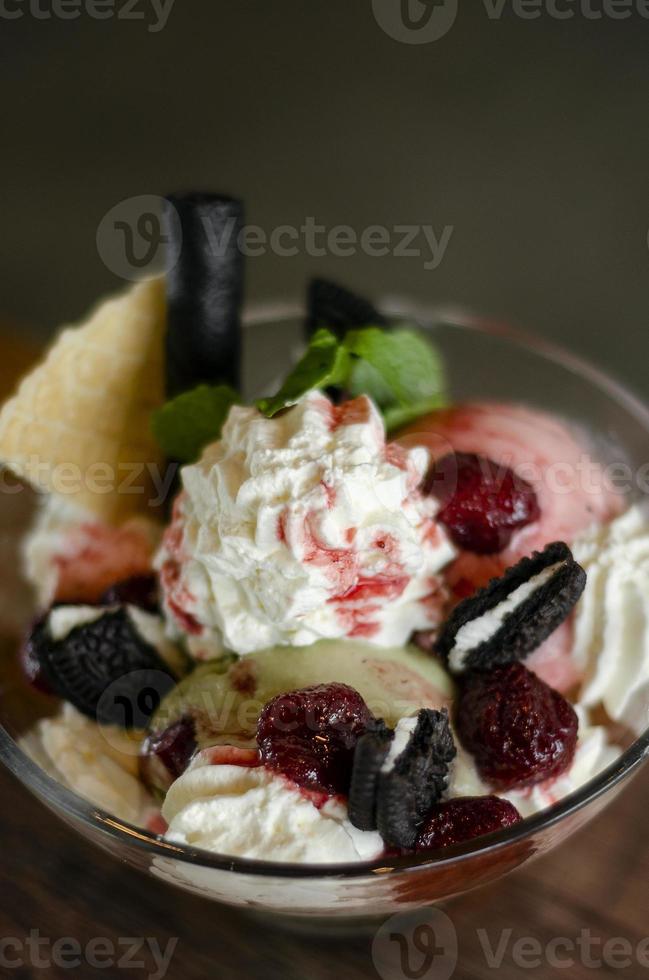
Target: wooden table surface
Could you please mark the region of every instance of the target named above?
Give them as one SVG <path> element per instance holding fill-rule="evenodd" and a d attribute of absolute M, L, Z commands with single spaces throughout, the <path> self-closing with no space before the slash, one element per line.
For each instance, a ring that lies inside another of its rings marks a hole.
<path fill-rule="evenodd" d="M 73 937 L 85 951 L 89 940 L 103 938 L 122 951 L 129 936 L 156 939 L 164 950 L 170 937 L 178 939 L 166 976 L 172 980 L 200 978 L 291 980 L 352 980 L 382 976 L 400 980 L 421 974 L 396 968 L 380 975 L 372 955 L 372 933 L 334 939 L 294 933 L 278 927 L 273 919 L 262 921 L 180 892 L 135 872 L 87 843 L 37 803 L 14 779 L 0 771 L 0 977 L 77 977 L 144 978 L 157 975 L 150 946 L 119 968 L 37 966 L 47 961 L 48 946 L 42 944 L 33 956 L 25 942 L 33 931 L 48 941 Z M 496 884 L 451 902 L 445 909 L 458 935 L 458 963 L 454 972 L 434 963 L 422 980 L 479 980 L 497 975 L 502 980 L 529 976 L 587 978 L 649 976 L 649 923 L 649 771 L 647 767 L 603 814 L 554 852 Z M 5 341 L 0 347 L 0 389 L 26 363 L 30 354 Z M 496 969 L 487 954 L 501 945 L 503 961 Z M 553 953 L 561 960 L 574 959 L 571 968 L 556 965 Z M 531 937 L 541 947 L 519 943 Z M 19 958 L 23 965 L 8 965 Z"/>

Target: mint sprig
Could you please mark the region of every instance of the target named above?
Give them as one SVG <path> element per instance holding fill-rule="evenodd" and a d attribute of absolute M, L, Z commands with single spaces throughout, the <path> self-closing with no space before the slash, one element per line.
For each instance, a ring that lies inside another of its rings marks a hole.
<path fill-rule="evenodd" d="M 257 403 L 259 410 L 268 417 L 272 417 L 285 407 L 295 404 L 309 390 L 343 384 L 349 375 L 351 364 L 349 353 L 329 329 L 321 328 L 312 337 L 307 351 L 288 376 L 275 396 L 260 399 Z"/>
<path fill-rule="evenodd" d="M 374 326 L 349 330 L 342 340 L 328 329 L 320 329 L 313 336 L 307 350 L 274 396 L 258 400 L 257 408 L 270 419 L 283 409 L 296 403 L 309 390 L 335 387 L 352 396 L 369 395 L 380 409 L 389 433 L 444 404 L 444 374 L 440 358 L 434 347 L 417 331 L 403 327 L 390 331 Z M 202 384 L 168 402 L 153 414 L 152 428 L 159 445 L 167 456 L 182 463 L 190 463 L 197 460 L 206 446 L 220 438 L 222 427 L 233 405 L 241 402 L 238 394 L 227 385 L 213 386 Z"/>
<path fill-rule="evenodd" d="M 226 385 L 212 386 L 203 384 L 170 400 L 152 415 L 152 427 L 155 438 L 166 456 L 183 463 L 195 462 L 205 447 L 220 437 L 222 427 L 232 406 L 240 401 L 238 394 L 230 387 Z"/>
<path fill-rule="evenodd" d="M 403 327 L 390 331 L 374 326 L 350 330 L 341 341 L 329 330 L 321 329 L 314 335 L 306 352 L 275 395 L 258 401 L 257 406 L 263 414 L 272 417 L 282 409 L 296 403 L 307 391 L 317 388 L 337 387 L 354 396 L 365 394 L 371 397 L 382 411 L 388 430 L 395 429 L 444 404 L 444 374 L 440 357 L 432 345 L 417 331 Z"/>

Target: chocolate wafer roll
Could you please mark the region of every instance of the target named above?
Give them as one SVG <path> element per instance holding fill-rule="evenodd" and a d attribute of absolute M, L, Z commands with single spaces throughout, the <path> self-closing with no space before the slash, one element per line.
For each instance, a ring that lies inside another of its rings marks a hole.
<path fill-rule="evenodd" d="M 241 333 L 240 316 L 243 288 L 243 259 L 238 239 L 243 225 L 243 205 L 239 200 L 215 194 L 193 193 L 185 195 L 168 195 L 164 212 L 164 224 L 171 256 L 178 260 L 166 271 L 168 316 L 166 340 L 166 384 L 168 397 L 173 397 L 202 383 L 227 383 L 238 389 L 240 382 L 241 358 Z"/>

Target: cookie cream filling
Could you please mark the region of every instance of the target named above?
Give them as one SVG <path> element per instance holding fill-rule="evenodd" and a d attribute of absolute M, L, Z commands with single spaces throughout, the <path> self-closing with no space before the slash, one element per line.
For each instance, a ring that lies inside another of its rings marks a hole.
<path fill-rule="evenodd" d="M 269 420 L 254 408 L 233 406 L 219 441 L 206 449 L 199 463 L 183 468 L 183 491 L 158 559 L 167 616 L 198 658 L 207 659 L 226 647 L 242 655 L 273 646 L 307 645 L 323 638 L 358 638 L 384 646 L 402 646 L 414 630 L 437 624 L 441 615 L 436 575 L 454 556 L 454 548 L 434 519 L 438 504 L 418 491 L 428 465 L 428 452 L 421 448 L 407 450 L 387 443 L 382 419 L 373 403 L 364 396 L 336 407 L 322 393 L 311 391 L 292 409 Z"/>
<path fill-rule="evenodd" d="M 290 782 L 264 768 L 224 764 L 211 764 L 200 753 L 184 774 L 173 783 L 163 805 L 162 814 L 169 826 L 166 836 L 171 841 L 237 857 L 315 864 L 366 861 L 378 857 L 384 852 L 384 844 L 378 832 L 360 831 L 348 821 L 346 804 L 334 797 L 320 806 Z"/>
<path fill-rule="evenodd" d="M 489 641 L 503 625 L 506 618 L 531 597 L 533 593 L 547 583 L 565 562 L 560 561 L 544 569 L 516 588 L 502 601 L 479 617 L 464 624 L 457 632 L 454 645 L 449 656 L 449 667 L 456 674 L 464 669 L 466 659 L 469 653 L 481 644 Z"/>
<path fill-rule="evenodd" d="M 102 607 L 81 605 L 55 606 L 49 614 L 47 623 L 50 635 L 55 642 L 59 642 L 67 637 L 72 630 L 96 621 L 102 617 L 107 610 Z"/>
<path fill-rule="evenodd" d="M 381 772 L 386 773 L 392 770 L 397 759 L 406 748 L 411 737 L 417 725 L 418 717 L 414 716 L 402 718 L 397 724 L 392 741 L 387 755 L 381 767 Z"/>

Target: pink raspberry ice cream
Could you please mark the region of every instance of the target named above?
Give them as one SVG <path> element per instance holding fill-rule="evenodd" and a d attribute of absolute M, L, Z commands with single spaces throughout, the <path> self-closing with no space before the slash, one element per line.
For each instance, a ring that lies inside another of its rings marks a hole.
<path fill-rule="evenodd" d="M 623 510 L 623 500 L 611 486 L 602 467 L 562 422 L 543 412 L 515 405 L 492 403 L 469 403 L 428 415 L 402 431 L 398 440 L 402 446 L 422 445 L 429 449 L 433 462 L 452 453 L 475 453 L 511 470 L 531 485 L 536 493 L 539 511 L 538 519 L 514 533 L 505 550 L 493 555 L 478 555 L 464 550 L 448 569 L 447 580 L 458 599 L 470 594 L 525 556 L 555 540 L 571 543 L 589 527 L 607 522 Z M 580 680 L 570 653 L 572 646 L 572 625 L 569 621 L 552 635 L 527 662 L 546 682 L 561 690 L 567 690 Z"/>

